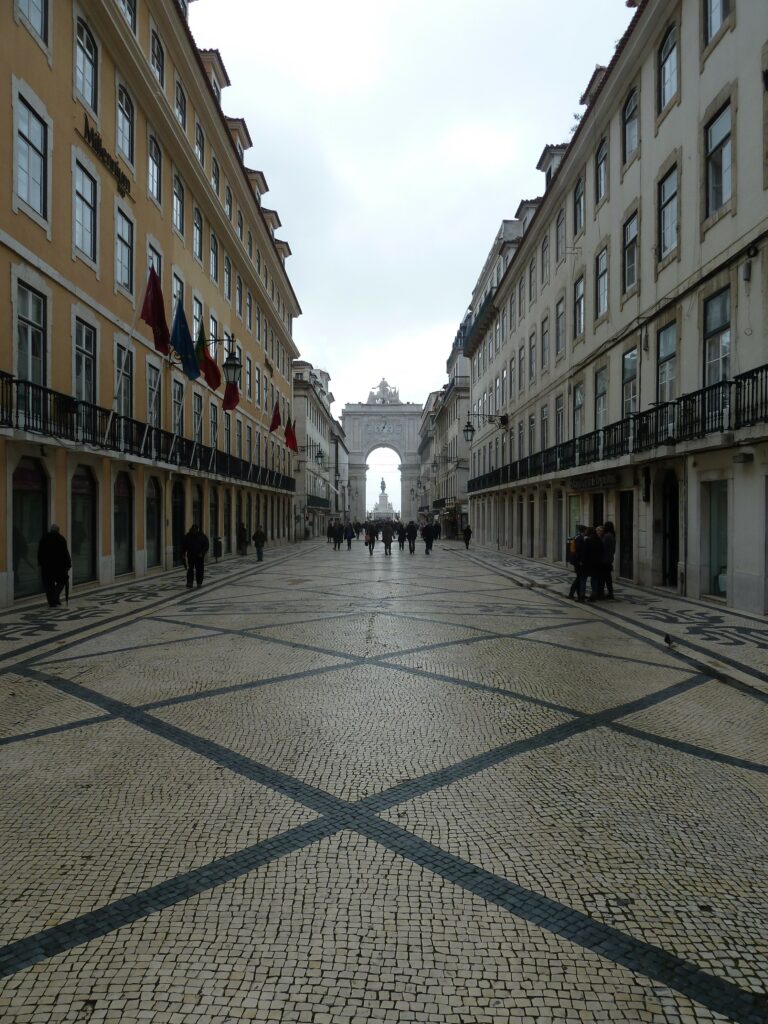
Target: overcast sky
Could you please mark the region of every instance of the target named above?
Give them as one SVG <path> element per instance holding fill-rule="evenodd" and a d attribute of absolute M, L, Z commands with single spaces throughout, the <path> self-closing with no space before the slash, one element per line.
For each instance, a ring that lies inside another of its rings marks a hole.
<path fill-rule="evenodd" d="M 270 188 L 264 204 L 278 211 L 283 225 L 278 234 L 292 245 L 287 269 L 303 311 L 293 330 L 302 357 L 329 371 L 338 419 L 345 403 L 363 401 L 382 376 L 399 389 L 401 400 L 419 402 L 445 382 L 445 362 L 479 274 L 502 219 L 512 218 L 520 200 L 541 194 L 544 176 L 534 168 L 545 144 L 569 140 L 580 97 L 597 63 L 607 64 L 632 15 L 622 0 L 375 0 L 200 0 L 190 5 L 190 24 L 199 47 L 219 49 L 233 85 L 222 93 L 225 113 L 245 117 L 255 146 L 245 156 L 248 165 L 264 171 Z M 397 458 L 369 459 L 369 504 L 378 492 L 382 471 L 395 506 L 400 506 Z"/>

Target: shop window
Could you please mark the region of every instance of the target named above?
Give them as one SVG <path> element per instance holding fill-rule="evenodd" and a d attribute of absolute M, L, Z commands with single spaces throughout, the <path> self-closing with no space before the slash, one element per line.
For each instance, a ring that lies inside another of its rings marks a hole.
<path fill-rule="evenodd" d="M 47 478 L 39 460 L 22 457 L 13 474 L 12 484 L 13 498 L 12 555 L 14 587 L 14 597 L 18 598 L 40 593 L 44 590 L 37 562 L 37 551 L 39 543 L 48 528 L 48 485 Z"/>
<path fill-rule="evenodd" d="M 92 471 L 87 466 L 79 465 L 73 476 L 71 486 L 71 528 L 70 545 L 73 581 L 78 583 L 97 579 L 98 494 L 96 481 Z"/>

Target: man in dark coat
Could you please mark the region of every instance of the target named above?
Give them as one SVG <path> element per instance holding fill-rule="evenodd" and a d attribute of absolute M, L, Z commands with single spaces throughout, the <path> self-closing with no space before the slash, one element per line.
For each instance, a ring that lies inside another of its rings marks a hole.
<path fill-rule="evenodd" d="M 61 534 L 57 524 L 51 524 L 48 531 L 39 542 L 38 551 L 38 564 L 41 569 L 42 579 L 49 607 L 55 607 L 61 605 L 60 596 L 66 585 L 68 574 L 72 564 L 66 541 Z"/>
<path fill-rule="evenodd" d="M 207 537 L 196 523 L 193 523 L 190 529 L 183 539 L 181 550 L 182 557 L 187 569 L 187 588 L 192 588 L 194 576 L 198 589 L 202 585 L 204 573 L 204 559 L 209 547 L 209 542 Z"/>
<path fill-rule="evenodd" d="M 470 541 L 472 534 L 471 526 L 467 525 L 463 529 L 462 533 L 465 544 L 466 549 L 469 550 Z"/>
<path fill-rule="evenodd" d="M 262 526 L 258 524 L 252 537 L 256 551 L 257 559 L 259 562 L 263 561 L 263 550 L 267 539 L 266 534 Z"/>
<path fill-rule="evenodd" d="M 589 526 L 583 548 L 581 570 L 584 581 L 583 587 L 585 591 L 586 578 L 590 576 L 591 588 L 590 601 L 598 600 L 603 568 L 603 547 L 601 539 L 595 528 Z M 584 598 L 580 595 L 580 601 Z"/>
<path fill-rule="evenodd" d="M 398 538 L 399 550 L 404 550 L 404 546 L 406 538 L 406 526 L 401 522 L 397 522 L 397 536 Z"/>
<path fill-rule="evenodd" d="M 384 544 L 384 551 L 385 555 L 391 556 L 392 551 L 393 529 L 391 523 L 385 522 L 382 528 L 382 537 Z"/>
<path fill-rule="evenodd" d="M 415 549 L 415 544 L 418 534 L 418 528 L 412 519 L 408 524 L 405 531 L 409 546 L 409 553 L 414 555 Z"/>
<path fill-rule="evenodd" d="M 425 554 L 429 555 L 432 548 L 434 537 L 434 528 L 432 522 L 426 522 L 422 530 L 422 537 L 425 543 Z"/>

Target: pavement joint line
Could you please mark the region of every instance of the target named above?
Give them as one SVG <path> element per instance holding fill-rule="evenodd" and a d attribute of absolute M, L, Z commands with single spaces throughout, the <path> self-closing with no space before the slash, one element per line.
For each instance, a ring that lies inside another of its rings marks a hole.
<path fill-rule="evenodd" d="M 618 631 L 650 643 L 655 642 L 643 632 L 649 633 L 663 641 L 664 631 L 644 623 L 638 624 L 614 609 L 603 606 L 599 608 L 590 604 L 590 610 L 596 618 L 610 624 Z M 747 688 L 745 692 L 764 700 L 768 695 L 740 679 L 725 672 L 718 665 L 700 661 L 673 647 L 670 651 L 669 655 L 684 661 L 694 670 L 707 672 L 715 679 L 727 685 L 735 685 Z M 550 584 L 534 582 L 492 563 L 478 560 L 477 556 L 469 555 L 490 571 L 504 578 L 510 579 L 521 588 L 539 591 L 553 601 L 560 603 L 570 601 L 566 595 L 552 589 Z M 676 637 L 674 643 L 724 663 L 747 675 L 764 682 L 768 682 L 768 674 L 750 668 L 719 652 L 716 654 L 688 640 Z"/>
<path fill-rule="evenodd" d="M 377 817 L 368 798 L 351 804 L 199 737 L 163 723 L 110 698 L 94 695 L 102 706 L 108 706 L 138 726 L 195 751 L 269 787 L 321 814 L 317 819 L 77 917 L 11 943 L 0 949 L 0 977 L 5 977 L 252 872 L 270 862 L 313 844 L 343 830 L 352 830 L 379 845 L 517 917 L 641 975 L 661 983 L 708 1008 L 726 1014 L 740 1024 L 759 1024 L 757 996 L 663 949 L 636 938 L 535 891 L 524 888 L 433 845 L 410 832 Z M 665 690 L 591 716 L 590 728 L 606 723 L 608 719 L 658 702 L 704 681 L 698 676 Z M 27 674 L 66 692 L 82 688 L 67 681 L 32 670 Z"/>
<path fill-rule="evenodd" d="M 618 722 L 611 725 L 613 730 L 633 737 L 707 760 L 712 761 L 758 773 L 768 774 L 768 765 L 716 751 L 712 751 L 707 748 L 633 727 L 623 723 Z"/>
<path fill-rule="evenodd" d="M 43 658 L 49 651 L 57 653 L 65 651 L 87 639 L 93 639 L 113 629 L 116 623 L 128 622 L 146 615 L 147 611 L 175 602 L 187 603 L 197 596 L 181 593 L 178 588 L 150 604 L 145 604 L 94 623 L 89 623 L 61 634 L 54 635 L 41 643 L 47 649 L 40 652 L 41 644 L 39 639 L 30 644 L 0 654 L 0 676 L 15 670 L 16 666 L 33 665 Z M 233 580 L 252 573 L 260 563 L 247 568 L 237 569 L 222 578 L 211 582 L 206 592 L 209 593 L 230 585 Z M 297 553 L 290 551 L 278 561 L 274 560 L 267 567 L 278 566 L 295 557 Z M 30 651 L 35 651 L 34 656 L 27 658 L 23 657 Z"/>

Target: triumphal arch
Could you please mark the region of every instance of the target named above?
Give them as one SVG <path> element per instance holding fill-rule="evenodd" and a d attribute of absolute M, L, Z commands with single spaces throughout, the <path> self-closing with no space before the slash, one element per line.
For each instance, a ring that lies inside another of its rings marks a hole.
<path fill-rule="evenodd" d="M 417 520 L 418 496 L 411 497 L 411 491 L 416 492 L 420 469 L 418 449 L 422 408 L 420 404 L 400 401 L 398 390 L 382 379 L 377 388 L 371 391 L 365 403 L 345 404 L 342 414 L 342 423 L 349 452 L 350 515 L 352 520 L 364 521 L 366 513 L 366 487 L 367 459 L 373 450 L 382 447 L 393 449 L 400 459 L 401 489 L 399 508 L 404 521 Z"/>

